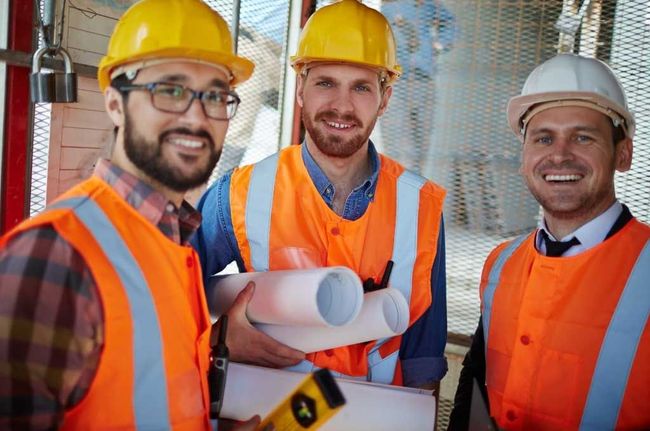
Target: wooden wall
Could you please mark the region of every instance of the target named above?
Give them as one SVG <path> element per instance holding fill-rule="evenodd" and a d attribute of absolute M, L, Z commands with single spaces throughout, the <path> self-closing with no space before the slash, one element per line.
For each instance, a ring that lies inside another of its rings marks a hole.
<path fill-rule="evenodd" d="M 113 140 L 113 126 L 104 109 L 103 97 L 94 77 L 78 77 L 78 102 L 73 104 L 52 104 L 47 189 L 47 203 L 64 191 L 91 175 L 98 157 L 109 157 Z M 75 63 L 96 66 L 106 51 L 110 35 L 119 17 L 135 0 L 76 0 L 72 2 L 66 2 L 63 44 Z"/>

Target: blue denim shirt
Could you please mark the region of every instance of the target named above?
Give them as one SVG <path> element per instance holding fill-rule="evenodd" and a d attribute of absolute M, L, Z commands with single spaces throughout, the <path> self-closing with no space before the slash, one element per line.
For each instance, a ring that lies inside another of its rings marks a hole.
<path fill-rule="evenodd" d="M 444 352 L 447 336 L 445 255 L 443 222 L 442 217 L 436 258 L 431 275 L 431 284 L 433 303 L 420 319 L 404 333 L 399 354 L 402 365 L 404 385 L 414 387 L 441 380 L 447 372 L 447 364 Z M 232 223 L 229 195 L 231 172 L 216 181 L 201 198 L 198 207 L 204 217 L 201 226 L 191 241 L 199 254 L 205 279 L 211 275 L 219 272 L 232 262 L 236 261 L 240 271 L 246 271 L 237 244 Z M 373 144 L 371 142 L 368 149 L 372 164 L 372 175 L 350 193 L 345 203 L 343 217 L 348 220 L 355 220 L 362 216 L 373 199 L 379 173 L 380 160 Z M 335 191 L 334 187 L 309 153 L 307 146 L 303 144 L 302 151 L 303 161 L 314 184 L 326 203 L 331 207 Z"/>

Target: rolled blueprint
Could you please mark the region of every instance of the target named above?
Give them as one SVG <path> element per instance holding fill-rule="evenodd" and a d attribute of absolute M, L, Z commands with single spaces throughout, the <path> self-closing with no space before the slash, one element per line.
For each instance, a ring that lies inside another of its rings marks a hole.
<path fill-rule="evenodd" d="M 389 337 L 401 334 L 407 329 L 409 321 L 409 308 L 404 297 L 398 289 L 387 288 L 365 294 L 362 308 L 356 319 L 346 325 L 334 327 L 298 326 L 259 324 L 254 324 L 257 328 L 273 338 L 289 346 L 307 353 L 363 342 Z"/>
<path fill-rule="evenodd" d="M 364 294 L 361 281 L 357 274 L 347 267 L 338 266 L 321 268 L 233 274 L 222 276 L 216 276 L 211 279 L 208 290 L 212 292 L 208 301 L 211 309 L 215 314 L 220 315 L 227 311 L 240 291 L 251 281 L 255 281 L 255 292 L 247 308 L 247 317 L 252 322 L 286 325 L 335 326 L 344 325 L 356 318 L 361 309 Z"/>
<path fill-rule="evenodd" d="M 337 378 L 337 382 L 346 400 L 346 404 L 338 414 L 319 429 L 323 431 L 333 430 L 338 431 L 393 431 L 397 430 L 420 431 L 433 431 L 436 414 L 436 399 L 429 391 L 341 379 Z M 228 370 L 221 417 L 244 421 L 256 413 L 264 417 L 270 413 L 274 407 L 287 397 L 304 378 L 304 374 L 275 369 L 265 368 L 230 362 Z"/>

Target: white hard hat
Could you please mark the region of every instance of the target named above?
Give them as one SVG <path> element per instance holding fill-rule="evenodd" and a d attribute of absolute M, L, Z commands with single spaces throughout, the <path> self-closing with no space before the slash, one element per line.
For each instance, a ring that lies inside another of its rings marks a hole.
<path fill-rule="evenodd" d="M 584 106 L 601 112 L 611 118 L 615 127 L 621 126 L 627 137 L 632 138 L 635 130 L 634 116 L 628 107 L 623 87 L 610 67 L 602 61 L 573 54 L 560 54 L 548 60 L 534 69 L 526 80 L 520 96 L 513 97 L 508 103 L 507 112 L 509 124 L 514 133 L 523 141 L 526 125 L 533 116 L 543 110 L 559 106 Z"/>

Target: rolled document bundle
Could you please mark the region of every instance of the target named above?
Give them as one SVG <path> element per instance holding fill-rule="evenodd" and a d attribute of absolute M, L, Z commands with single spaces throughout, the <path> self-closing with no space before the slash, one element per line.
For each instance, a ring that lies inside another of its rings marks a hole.
<path fill-rule="evenodd" d="M 409 321 L 409 308 L 404 297 L 398 289 L 387 288 L 365 294 L 362 308 L 357 318 L 344 326 L 330 327 L 274 325 L 264 324 L 255 324 L 257 328 L 273 338 L 289 346 L 307 353 L 399 335 L 406 331 Z"/>
<path fill-rule="evenodd" d="M 307 269 L 244 273 L 212 277 L 207 290 L 213 292 L 208 299 L 211 311 L 219 315 L 227 311 L 240 291 L 251 281 L 255 282 L 255 291 L 247 309 L 247 317 L 253 322 L 287 325 L 334 326 L 344 325 L 355 319 L 360 312 L 363 300 L 363 289 L 359 276 L 348 267 L 331 267 Z"/>

